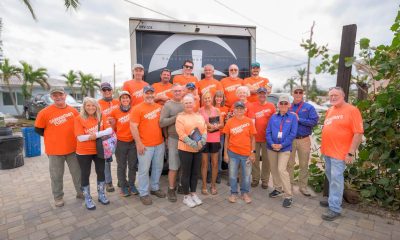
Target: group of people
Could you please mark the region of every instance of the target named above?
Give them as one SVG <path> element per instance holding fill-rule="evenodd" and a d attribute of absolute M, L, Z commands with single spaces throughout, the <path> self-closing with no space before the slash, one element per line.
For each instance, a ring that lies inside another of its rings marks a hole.
<path fill-rule="evenodd" d="M 217 183 L 221 182 L 222 161 L 228 162 L 230 194 L 227 201 L 234 203 L 241 199 L 246 203 L 251 203 L 250 190 L 261 184 L 262 189 L 267 189 L 272 175 L 273 189 L 268 196 L 272 198 L 283 196 L 283 207 L 291 207 L 293 199 L 292 187 L 294 182 L 293 172 L 297 153 L 300 167 L 299 182 L 300 192 L 306 196 L 312 195 L 307 187 L 312 128 L 317 125 L 319 117 L 313 106 L 303 101 L 304 89 L 298 85 L 292 93 L 293 101 L 286 95 L 280 96 L 276 106 L 266 100 L 272 89 L 268 79 L 260 77 L 260 63 L 251 63 L 251 76 L 244 79 L 239 78 L 239 68 L 236 64 L 229 65 L 229 76 L 219 81 L 214 78 L 214 67 L 210 63 L 204 66 L 204 79 L 199 80 L 192 75 L 194 63 L 186 59 L 182 66 L 182 74 L 174 77 L 171 84 L 171 71 L 165 68 L 161 71 L 160 82 L 150 85 L 144 81 L 144 66 L 135 63 L 132 69 L 133 79 L 124 83 L 118 99 L 113 99 L 113 89 L 109 83 L 101 83 L 102 99 L 84 98 L 80 113 L 65 103 L 66 93 L 63 88 L 54 88 L 49 92 L 54 104 L 44 109 L 38 114 L 35 124 L 36 131 L 44 137 L 46 152 L 48 156 L 52 190 L 56 207 L 64 206 L 63 187 L 64 161 L 69 167 L 78 197 L 84 199 L 86 208 L 92 210 L 97 208 L 91 196 L 89 180 L 92 160 L 94 162 L 97 178 L 98 201 L 105 205 L 110 204 L 105 192 L 115 191 L 111 173 L 112 158 L 104 159 L 97 156 L 96 139 L 116 133 L 117 141 L 115 155 L 117 166 L 117 178 L 121 196 L 138 195 L 145 206 L 153 203 L 151 195 L 177 202 L 177 192 L 184 194 L 183 203 L 189 207 L 199 206 L 202 202 L 197 192 L 198 177 L 202 178 L 201 195 L 218 195 Z M 319 203 L 330 208 L 322 217 L 331 221 L 340 215 L 341 197 L 343 193 L 343 174 L 346 162 L 351 162 L 362 136 L 362 120 L 358 110 L 344 101 L 344 91 L 337 86 L 328 92 L 333 106 L 327 113 L 323 130 L 321 151 L 325 156 L 327 176 L 330 183 L 329 201 Z M 160 189 L 159 182 L 166 154 L 168 162 L 168 188 L 166 192 Z"/>

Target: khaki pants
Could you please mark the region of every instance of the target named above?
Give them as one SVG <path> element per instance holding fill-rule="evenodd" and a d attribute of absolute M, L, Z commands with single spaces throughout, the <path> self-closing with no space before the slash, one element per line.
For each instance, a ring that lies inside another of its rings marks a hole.
<path fill-rule="evenodd" d="M 74 185 L 76 192 L 78 193 L 82 192 L 80 188 L 81 186 L 81 171 L 80 166 L 77 160 L 75 152 L 67 155 L 48 155 L 49 161 L 49 169 L 51 181 L 51 185 L 53 196 L 55 200 L 62 199 L 64 195 L 63 188 L 63 178 L 64 174 L 65 162 L 67 163 Z"/>
<path fill-rule="evenodd" d="M 292 144 L 292 151 L 290 155 L 290 159 L 288 165 L 288 171 L 290 175 L 290 181 L 293 186 L 294 182 L 294 171 L 295 161 L 296 151 L 298 156 L 299 162 L 299 185 L 300 189 L 305 188 L 307 187 L 308 183 L 308 168 L 311 149 L 311 142 L 310 137 L 305 137 L 307 138 L 299 139 L 294 139 L 293 143 Z"/>
<path fill-rule="evenodd" d="M 292 197 L 292 192 L 289 174 L 287 171 L 287 166 L 289 159 L 290 155 L 290 151 L 282 152 L 278 152 L 267 149 L 267 156 L 270 164 L 271 172 L 273 180 L 273 184 L 274 188 L 280 191 L 284 190 L 284 197 Z"/>
<path fill-rule="evenodd" d="M 254 181 L 258 182 L 260 179 L 260 162 L 259 160 L 261 155 L 262 160 L 261 173 L 261 180 L 263 184 L 268 185 L 271 169 L 270 171 L 270 167 L 267 156 L 267 150 L 266 143 L 264 142 L 257 142 L 256 145 L 256 160 L 254 164 L 253 162 L 252 169 L 252 181 Z"/>

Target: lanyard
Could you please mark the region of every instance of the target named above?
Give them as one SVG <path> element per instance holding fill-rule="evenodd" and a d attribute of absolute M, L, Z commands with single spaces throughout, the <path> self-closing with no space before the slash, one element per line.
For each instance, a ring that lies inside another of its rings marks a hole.
<path fill-rule="evenodd" d="M 285 120 L 283 115 L 282 118 L 282 119 L 280 123 L 280 132 L 282 132 L 284 120 Z"/>
<path fill-rule="evenodd" d="M 302 107 L 304 103 L 304 101 L 303 101 L 298 108 L 295 113 L 298 115 L 298 113 Z M 292 105 L 290 110 L 293 111 L 293 107 Z"/>

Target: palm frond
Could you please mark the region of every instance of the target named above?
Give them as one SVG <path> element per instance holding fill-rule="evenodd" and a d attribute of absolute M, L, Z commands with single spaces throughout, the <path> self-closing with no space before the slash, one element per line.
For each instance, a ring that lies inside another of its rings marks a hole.
<path fill-rule="evenodd" d="M 31 4 L 29 0 L 22 0 L 23 2 L 29 10 L 31 14 L 33 19 L 36 21 L 37 21 L 37 19 Z"/>
<path fill-rule="evenodd" d="M 65 6 L 67 10 L 72 7 L 73 9 L 77 9 L 78 8 L 80 4 L 79 0 L 65 0 Z"/>

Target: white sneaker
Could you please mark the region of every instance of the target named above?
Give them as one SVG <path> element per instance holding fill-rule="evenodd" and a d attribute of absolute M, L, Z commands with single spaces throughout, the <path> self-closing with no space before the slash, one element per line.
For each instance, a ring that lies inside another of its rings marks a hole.
<path fill-rule="evenodd" d="M 185 197 L 184 195 L 183 203 L 189 207 L 192 208 L 196 206 L 196 203 L 195 203 L 190 195 L 186 195 Z"/>
<path fill-rule="evenodd" d="M 201 199 L 195 194 L 194 193 L 191 197 L 194 202 L 195 202 L 196 206 L 201 205 L 203 203 Z"/>

